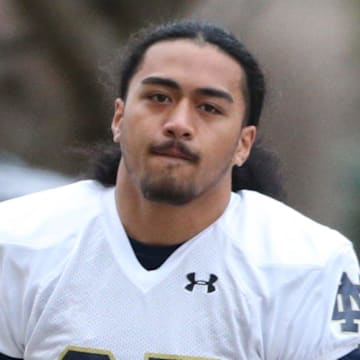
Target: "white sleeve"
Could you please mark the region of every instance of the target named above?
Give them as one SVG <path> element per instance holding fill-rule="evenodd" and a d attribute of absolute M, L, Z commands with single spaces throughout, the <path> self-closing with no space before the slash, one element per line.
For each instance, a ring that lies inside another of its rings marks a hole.
<path fill-rule="evenodd" d="M 328 310 L 325 314 L 324 323 L 324 334 L 322 338 L 322 350 L 316 360 L 338 359 L 357 347 L 360 343 L 360 297 L 359 264 L 353 248 L 350 243 L 339 255 L 334 257 L 329 263 L 324 274 L 324 295 L 322 298 L 324 305 Z"/>
<path fill-rule="evenodd" d="M 307 270 L 305 266 L 288 269 L 285 275 L 283 269 L 272 270 L 281 284 L 273 292 L 277 294 L 266 307 L 268 311 L 264 316 L 266 330 L 263 335 L 264 341 L 265 360 L 292 360 L 296 359 L 317 360 L 336 360 L 355 349 L 360 342 L 360 291 L 358 262 L 351 243 L 334 231 L 330 231 L 330 236 L 334 236 L 339 239 L 337 250 L 332 252 L 325 264 L 311 265 Z"/>
<path fill-rule="evenodd" d="M 8 356 L 16 358 L 23 358 L 23 346 L 21 342 L 24 327 L 22 305 L 23 297 L 22 293 L 25 285 L 25 275 L 20 266 L 12 260 L 15 255 L 20 261 L 22 256 L 21 251 L 17 251 L 16 247 L 5 245 L 0 242 L 0 330 L 0 352 Z"/>

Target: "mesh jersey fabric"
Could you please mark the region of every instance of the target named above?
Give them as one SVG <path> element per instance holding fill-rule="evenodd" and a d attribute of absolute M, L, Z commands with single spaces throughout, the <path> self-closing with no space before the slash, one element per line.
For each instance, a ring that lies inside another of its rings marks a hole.
<path fill-rule="evenodd" d="M 233 194 L 225 211 L 215 222 L 180 247 L 157 270 L 147 271 L 141 266 L 134 254 L 116 210 L 113 188 L 107 189 L 93 181 L 83 181 L 71 185 L 0 203 L 0 354 L 28 360 L 53 359 L 82 359 L 81 353 L 104 354 L 104 359 L 129 360 L 149 359 L 288 360 L 334 360 L 350 352 L 359 342 L 359 331 L 342 332 L 341 321 L 331 321 L 340 281 L 345 273 L 351 283 L 358 284 L 358 264 L 351 243 L 337 232 L 316 223 L 275 200 L 251 191 Z"/>

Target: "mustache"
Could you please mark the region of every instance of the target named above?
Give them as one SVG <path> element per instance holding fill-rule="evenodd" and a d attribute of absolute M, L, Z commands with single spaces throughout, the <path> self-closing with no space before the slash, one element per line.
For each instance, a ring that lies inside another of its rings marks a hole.
<path fill-rule="evenodd" d="M 200 157 L 199 153 L 192 150 L 186 145 L 182 142 L 174 140 L 170 140 L 163 143 L 157 144 L 151 144 L 149 147 L 149 151 L 152 153 L 161 153 L 165 152 L 170 151 L 175 148 L 178 151 L 186 158 L 190 161 L 195 163 L 199 162 L 200 158 Z"/>

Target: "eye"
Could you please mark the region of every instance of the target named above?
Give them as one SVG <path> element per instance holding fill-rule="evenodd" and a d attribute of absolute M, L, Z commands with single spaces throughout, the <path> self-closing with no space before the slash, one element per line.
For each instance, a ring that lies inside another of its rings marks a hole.
<path fill-rule="evenodd" d="M 212 105 L 207 103 L 200 105 L 199 108 L 200 109 L 206 112 L 211 114 L 218 115 L 222 114 L 222 113 L 219 109 Z"/>
<path fill-rule="evenodd" d="M 167 103 L 171 102 L 171 101 L 170 97 L 164 94 L 160 93 L 156 93 L 156 94 L 149 95 L 148 98 L 152 101 L 158 103 Z"/>

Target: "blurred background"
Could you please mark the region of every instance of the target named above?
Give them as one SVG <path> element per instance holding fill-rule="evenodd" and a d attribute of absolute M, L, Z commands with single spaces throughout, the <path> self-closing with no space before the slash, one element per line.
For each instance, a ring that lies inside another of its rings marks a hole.
<path fill-rule="evenodd" d="M 358 251 L 360 238 L 360 100 L 360 41 L 360 1 L 261 0 L 181 0 L 128 1 L 124 0 L 0 0 L 0 201 L 26 193 L 71 182 L 84 170 L 86 163 L 72 149 L 85 144 L 89 145 L 111 138 L 109 129 L 113 108 L 114 93 L 105 90 L 103 84 L 109 80 L 106 69 L 110 67 L 115 54 L 130 34 L 146 24 L 180 17 L 205 19 L 217 22 L 231 29 L 257 57 L 267 74 L 269 93 L 260 129 L 263 142 L 280 156 L 289 204 L 314 219 L 339 230 L 354 241 Z"/>

